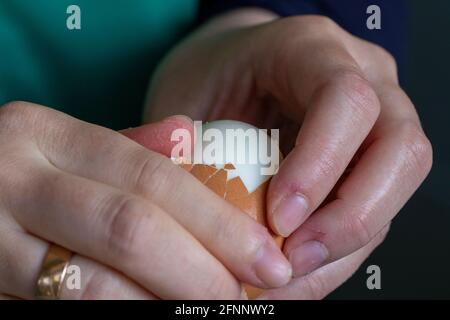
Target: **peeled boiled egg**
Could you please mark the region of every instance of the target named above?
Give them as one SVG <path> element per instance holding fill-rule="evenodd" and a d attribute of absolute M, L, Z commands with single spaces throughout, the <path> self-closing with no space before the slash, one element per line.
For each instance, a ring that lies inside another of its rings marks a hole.
<path fill-rule="evenodd" d="M 249 124 L 239 121 L 222 120 L 206 123 L 196 129 L 194 149 L 194 163 L 183 163 L 181 166 L 218 195 L 234 205 L 263 225 L 268 226 L 266 219 L 266 195 L 271 176 L 276 173 L 281 156 L 277 142 L 265 131 L 261 131 Z M 244 285 L 246 291 L 249 298 L 253 298 L 260 294 L 263 290 L 248 285 Z M 272 234 L 280 249 L 283 244 L 284 239 L 278 235 Z"/>

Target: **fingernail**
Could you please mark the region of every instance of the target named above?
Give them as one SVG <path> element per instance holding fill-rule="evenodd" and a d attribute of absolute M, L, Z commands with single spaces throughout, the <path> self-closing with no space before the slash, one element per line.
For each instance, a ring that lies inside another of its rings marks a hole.
<path fill-rule="evenodd" d="M 290 264 L 273 241 L 267 241 L 259 250 L 256 261 L 254 265 L 254 268 L 256 275 L 263 284 L 267 287 L 278 287 L 288 283 L 292 276 L 292 269 Z"/>
<path fill-rule="evenodd" d="M 329 255 L 327 248 L 320 242 L 316 241 L 309 241 L 304 243 L 298 247 L 292 250 L 289 255 L 289 260 L 292 264 L 293 272 L 294 277 L 302 276 L 313 271 L 319 267 L 325 262 Z"/>
<path fill-rule="evenodd" d="M 299 227 L 301 223 L 305 221 L 308 208 L 308 204 L 304 197 L 298 194 L 293 194 L 282 200 L 274 212 L 273 218 L 275 227 L 280 234 L 285 237 L 289 236 L 293 231 Z"/>
<path fill-rule="evenodd" d="M 171 115 L 173 116 L 169 116 L 163 119 L 162 122 L 165 122 L 175 120 L 180 120 L 186 122 L 190 122 L 188 123 L 193 124 L 193 120 L 189 117 L 185 115 Z"/>

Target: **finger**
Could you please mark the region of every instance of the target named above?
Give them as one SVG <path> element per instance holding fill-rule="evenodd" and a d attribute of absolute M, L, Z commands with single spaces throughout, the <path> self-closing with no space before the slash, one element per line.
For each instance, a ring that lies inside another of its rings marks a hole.
<path fill-rule="evenodd" d="M 144 125 L 139 127 L 126 129 L 120 131 L 122 134 L 136 142 L 153 151 L 160 153 L 169 157 L 173 148 L 178 142 L 171 140 L 172 133 L 177 129 L 184 129 L 188 131 L 193 138 L 193 123 L 191 119 L 185 116 L 178 115 L 166 118 L 161 121 Z"/>
<path fill-rule="evenodd" d="M 251 218 L 215 194 L 184 170 L 176 166 L 168 159 L 154 152 L 145 149 L 122 135 L 107 129 L 85 123 L 59 113 L 34 106 L 39 109 L 39 114 L 48 120 L 45 128 L 41 128 L 33 138 L 46 156 L 49 162 L 61 169 L 147 198 L 174 218 L 242 281 L 261 287 L 275 287 L 287 283 L 291 276 L 291 269 L 287 260 L 278 248 L 267 230 Z"/>
<path fill-rule="evenodd" d="M 0 265 L 0 292 L 8 295 L 25 299 L 35 299 L 36 282 L 45 256 L 49 246 L 48 242 L 3 224 L 0 227 L 0 257 L 2 257 Z M 114 270 L 82 256 L 75 254 L 71 257 L 70 265 L 79 267 L 80 287 L 67 286 L 65 282 L 61 288 L 60 299 L 156 299 L 154 295 L 140 287 L 128 278 Z"/>
<path fill-rule="evenodd" d="M 21 300 L 15 297 L 10 296 L 2 294 L 0 294 L 0 300 Z"/>
<path fill-rule="evenodd" d="M 322 267 L 302 277 L 292 279 L 289 284 L 281 288 L 268 290 L 256 299 L 275 300 L 317 300 L 322 299 L 341 285 L 355 273 L 363 262 L 373 251 L 376 247 L 382 243 L 388 232 L 390 226 L 386 226 L 370 243 L 353 253 L 339 260 Z"/>
<path fill-rule="evenodd" d="M 4 199 L 9 199 L 7 208 L 21 225 L 31 233 L 114 268 L 121 272 L 161 298 L 176 299 L 214 298 L 235 299 L 240 297 L 241 291 L 240 285 L 224 266 L 199 244 L 196 239 L 159 208 L 144 199 L 94 181 L 62 172 L 36 160 L 33 167 L 20 168 L 14 174 L 16 186 L 4 194 Z M 21 198 L 13 197 L 12 192 L 21 194 Z M 31 182 L 29 175 L 35 177 Z"/>
<path fill-rule="evenodd" d="M 282 109 L 285 114 L 299 123 L 303 122 L 294 147 L 283 162 L 276 176 L 272 179 L 268 193 L 268 220 L 273 230 L 286 237 L 303 223 L 325 198 L 333 187 L 372 128 L 379 114 L 380 107 L 378 98 L 356 62 L 343 45 L 337 41 L 338 35 L 333 37 L 325 32 L 324 36 L 301 40 L 302 45 L 294 46 L 281 38 L 279 46 L 291 49 L 282 51 L 270 59 L 263 59 L 259 72 L 263 86 L 280 100 Z M 279 23 L 284 29 L 291 28 L 288 21 Z M 276 68 L 271 68 L 272 63 L 278 63 Z"/>
<path fill-rule="evenodd" d="M 370 131 L 377 117 L 379 106 L 378 100 L 366 83 L 357 76 L 349 73 L 343 76 L 338 76 L 338 80 L 326 87 L 322 87 L 315 98 L 313 99 L 297 138 L 296 144 L 283 162 L 277 175 L 272 179 L 269 190 L 268 201 L 269 214 L 271 225 L 280 235 L 287 236 L 302 224 L 324 199 L 333 187 Z"/>
<path fill-rule="evenodd" d="M 336 198 L 315 212 L 286 242 L 285 251 L 293 265 L 295 275 L 305 274 L 325 263 L 333 261 L 345 256 L 367 244 L 379 230 L 393 218 L 428 174 L 432 161 L 431 145 L 417 122 L 410 101 L 398 87 L 388 87 L 380 90 L 380 98 L 386 108 L 368 140 L 368 147 L 350 174 L 337 190 Z"/>

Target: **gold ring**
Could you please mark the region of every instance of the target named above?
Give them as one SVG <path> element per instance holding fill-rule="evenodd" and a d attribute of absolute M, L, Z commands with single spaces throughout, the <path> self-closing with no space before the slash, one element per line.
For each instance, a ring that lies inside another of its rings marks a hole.
<path fill-rule="evenodd" d="M 70 251 L 55 244 L 50 244 L 48 251 L 44 259 L 39 276 L 37 281 L 36 294 L 35 293 L 37 299 L 55 300 L 59 299 L 60 292 L 72 254 Z"/>

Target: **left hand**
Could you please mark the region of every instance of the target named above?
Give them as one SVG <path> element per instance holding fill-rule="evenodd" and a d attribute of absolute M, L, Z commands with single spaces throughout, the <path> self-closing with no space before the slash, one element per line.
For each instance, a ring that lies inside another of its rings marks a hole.
<path fill-rule="evenodd" d="M 277 175 L 272 179 L 268 195 L 268 221 L 275 232 L 288 237 L 284 249 L 293 266 L 294 276 L 299 277 L 311 273 L 306 277 L 293 280 L 287 287 L 266 292 L 272 298 L 303 298 L 300 288 L 309 279 L 314 283 L 323 283 L 320 295 L 316 292 L 313 297 L 322 297 L 347 279 L 380 241 L 390 222 L 428 174 L 432 161 L 432 151 L 430 143 L 423 132 L 415 108 L 398 83 L 395 61 L 384 49 L 349 34 L 328 18 L 317 16 L 304 16 L 281 19 L 266 11 L 255 9 L 242 9 L 215 19 L 189 38 L 172 52 L 160 67 L 153 80 L 148 101 L 147 119 L 153 121 L 172 114 L 186 114 L 197 120 L 234 119 L 248 122 L 262 128 L 280 128 L 280 139 L 284 144 L 286 157 Z"/>

